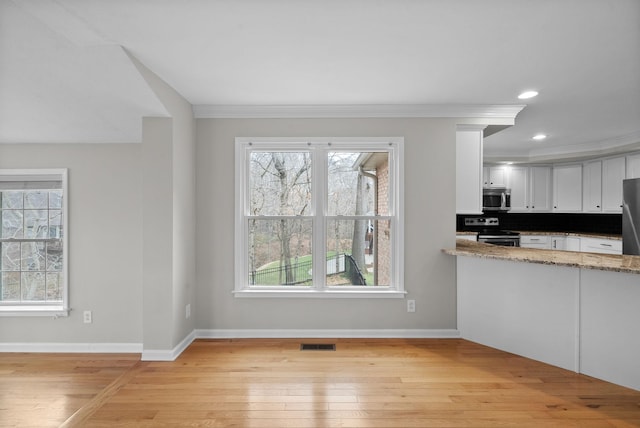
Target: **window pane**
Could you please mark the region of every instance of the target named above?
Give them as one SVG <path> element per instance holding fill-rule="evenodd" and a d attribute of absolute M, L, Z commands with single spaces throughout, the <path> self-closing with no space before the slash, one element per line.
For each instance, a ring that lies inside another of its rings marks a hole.
<path fill-rule="evenodd" d="M 248 284 L 253 285 L 311 285 L 311 270 L 312 266 L 311 247 L 312 220 L 307 219 L 291 219 L 276 220 L 248 219 L 249 233 L 249 261 Z"/>
<path fill-rule="evenodd" d="M 330 152 L 328 156 L 328 174 L 327 178 L 328 192 L 327 206 L 329 215 L 388 215 L 388 152 Z"/>
<path fill-rule="evenodd" d="M 52 209 L 61 209 L 62 207 L 62 190 L 50 190 L 49 193 L 49 208 Z"/>
<path fill-rule="evenodd" d="M 62 251 L 62 241 L 53 241 L 46 244 L 47 251 L 46 256 L 46 267 L 47 271 L 62 271 L 63 252 Z"/>
<path fill-rule="evenodd" d="M 2 216 L 2 239 L 17 238 L 23 238 L 23 214 L 21 210 L 2 210 L 0 213 Z"/>
<path fill-rule="evenodd" d="M 20 272 L 2 272 L 0 279 L 1 294 L 0 297 L 3 301 L 20 301 L 20 279 L 21 275 Z"/>
<path fill-rule="evenodd" d="M 21 265 L 21 246 L 19 242 L 4 242 L 0 244 L 2 249 L 1 253 L 0 268 L 3 271 L 20 271 Z"/>
<path fill-rule="evenodd" d="M 24 225 L 25 229 L 24 234 L 24 238 L 46 238 L 48 230 L 48 210 L 24 210 Z"/>
<path fill-rule="evenodd" d="M 311 156 L 309 152 L 256 152 L 250 154 L 249 201 L 250 215 L 306 215 L 310 213 L 311 205 Z"/>
<path fill-rule="evenodd" d="M 48 238 L 62 238 L 62 210 L 49 210 L 49 219 Z"/>
<path fill-rule="evenodd" d="M 327 286 L 346 285 L 389 286 L 391 278 L 390 235 L 389 220 L 384 221 L 371 219 L 365 220 L 340 220 L 330 219 L 327 224 L 327 248 L 329 255 L 327 262 Z"/>
<path fill-rule="evenodd" d="M 0 193 L 2 200 L 1 208 L 5 209 L 23 209 L 23 191 L 4 191 Z"/>
<path fill-rule="evenodd" d="M 48 272 L 46 275 L 46 301 L 62 301 L 62 273 L 58 272 Z"/>
<path fill-rule="evenodd" d="M 21 285 L 22 291 L 22 301 L 40 301 L 45 300 L 45 293 L 46 289 L 45 282 L 45 276 L 44 272 L 23 272 L 21 277 L 22 281 Z"/>
<path fill-rule="evenodd" d="M 45 242 L 22 242 L 22 260 L 21 267 L 23 271 L 45 271 Z"/>
<path fill-rule="evenodd" d="M 24 209 L 44 209 L 48 208 L 48 191 L 38 190 L 34 190 L 32 191 L 26 191 L 24 197 Z"/>

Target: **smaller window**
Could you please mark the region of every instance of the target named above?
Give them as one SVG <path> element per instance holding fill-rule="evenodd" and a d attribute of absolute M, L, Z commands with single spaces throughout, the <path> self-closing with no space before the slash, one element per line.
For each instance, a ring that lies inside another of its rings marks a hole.
<path fill-rule="evenodd" d="M 0 315 L 66 315 L 68 311 L 67 237 L 66 170 L 0 170 Z"/>

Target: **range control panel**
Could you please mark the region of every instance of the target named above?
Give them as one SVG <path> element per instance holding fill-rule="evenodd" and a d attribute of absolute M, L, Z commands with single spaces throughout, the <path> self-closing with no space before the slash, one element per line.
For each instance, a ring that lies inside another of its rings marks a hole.
<path fill-rule="evenodd" d="M 474 218 L 465 218 L 465 226 L 499 226 L 499 219 L 494 217 L 476 217 Z"/>

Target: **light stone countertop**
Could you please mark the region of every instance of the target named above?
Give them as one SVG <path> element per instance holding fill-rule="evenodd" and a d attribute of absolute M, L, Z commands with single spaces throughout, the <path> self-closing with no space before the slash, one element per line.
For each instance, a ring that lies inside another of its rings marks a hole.
<path fill-rule="evenodd" d="M 461 239 L 456 239 L 456 249 L 442 249 L 445 254 L 460 256 L 468 256 L 484 258 L 508 260 L 512 261 L 582 268 L 636 274 L 640 274 L 640 256 L 620 255 L 603 254 L 558 250 L 532 249 L 520 247 L 510 247 L 487 244 Z"/>

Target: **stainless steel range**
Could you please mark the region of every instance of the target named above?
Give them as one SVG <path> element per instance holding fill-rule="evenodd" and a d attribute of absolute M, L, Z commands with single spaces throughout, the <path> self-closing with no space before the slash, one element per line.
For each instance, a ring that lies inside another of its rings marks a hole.
<path fill-rule="evenodd" d="M 502 230 L 499 226 L 499 219 L 494 217 L 475 217 L 473 218 L 465 218 L 465 227 L 473 231 L 477 231 L 477 241 L 496 245 L 518 247 L 520 246 L 520 233 L 508 230 Z"/>

